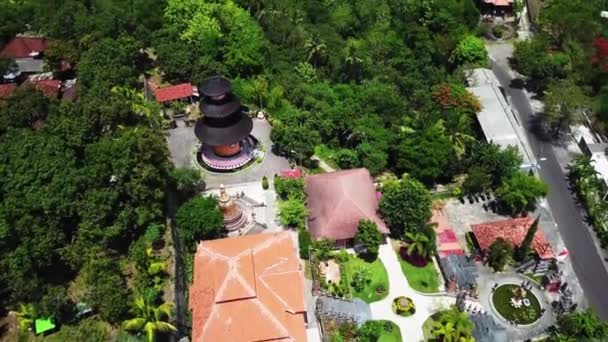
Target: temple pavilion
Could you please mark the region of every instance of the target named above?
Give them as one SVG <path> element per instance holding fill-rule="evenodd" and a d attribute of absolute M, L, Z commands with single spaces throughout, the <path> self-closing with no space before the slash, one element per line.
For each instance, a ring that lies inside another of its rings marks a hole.
<path fill-rule="evenodd" d="M 214 171 L 231 171 L 241 168 L 253 160 L 257 141 L 250 134 L 253 127 L 252 119 L 247 115 L 237 96 L 232 93 L 230 81 L 220 76 L 216 76 L 207 79 L 198 87 L 201 95 L 200 107 L 202 118 L 195 123 L 195 134 L 202 144 L 198 156 L 199 162 L 205 167 Z"/>

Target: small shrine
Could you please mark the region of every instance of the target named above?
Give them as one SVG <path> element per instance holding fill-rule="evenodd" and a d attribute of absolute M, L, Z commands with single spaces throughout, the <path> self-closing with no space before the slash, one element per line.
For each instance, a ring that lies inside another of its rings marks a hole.
<path fill-rule="evenodd" d="M 228 236 L 255 234 L 260 232 L 266 228 L 264 224 L 257 222 L 254 208 L 264 206 L 264 203 L 258 203 L 241 193 L 234 196 L 229 195 L 222 183 L 220 186 L 218 200 L 220 209 L 223 215 L 223 220 Z"/>

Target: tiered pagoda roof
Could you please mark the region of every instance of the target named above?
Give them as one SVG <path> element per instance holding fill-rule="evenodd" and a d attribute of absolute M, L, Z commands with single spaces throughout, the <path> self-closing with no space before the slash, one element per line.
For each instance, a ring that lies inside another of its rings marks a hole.
<path fill-rule="evenodd" d="M 202 143 L 213 146 L 224 145 L 229 145 L 237 143 L 248 136 L 254 126 L 251 118 L 243 113 L 242 107 L 239 100 L 231 91 L 230 81 L 222 77 L 216 76 L 207 79 L 199 86 L 199 90 L 202 96 L 200 107 L 203 118 L 196 123 L 195 128 L 195 134 Z"/>

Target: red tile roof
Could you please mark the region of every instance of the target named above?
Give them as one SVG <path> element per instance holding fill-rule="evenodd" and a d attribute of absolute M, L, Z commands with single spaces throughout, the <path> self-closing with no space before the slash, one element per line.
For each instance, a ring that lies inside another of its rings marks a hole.
<path fill-rule="evenodd" d="M 525 217 L 471 225 L 474 234 L 482 250 L 487 250 L 494 241 L 499 237 L 504 239 L 514 247 L 520 246 L 528 230 L 535 220 L 535 217 Z M 542 259 L 549 259 L 555 257 L 551 247 L 544 235 L 539 229 L 534 236 L 531 247 Z"/>
<path fill-rule="evenodd" d="M 194 272 L 193 283 L 190 289 L 190 301 L 189 306 L 192 311 L 192 342 L 222 341 L 307 341 L 304 320 L 305 311 L 303 274 L 296 253 L 292 235 L 288 232 L 270 234 L 257 234 L 202 242 L 198 245 L 194 261 Z"/>
<path fill-rule="evenodd" d="M 0 99 L 2 99 L 9 96 L 10 95 L 15 91 L 17 87 L 16 84 L 12 83 L 8 84 L 0 84 Z"/>
<path fill-rule="evenodd" d="M 61 81 L 57 80 L 47 80 L 31 81 L 27 80 L 29 81 L 24 82 L 24 85 L 31 85 L 37 90 L 43 93 L 45 96 L 50 97 L 57 98 L 59 94 L 61 85 Z"/>
<path fill-rule="evenodd" d="M 158 88 L 152 87 L 152 89 L 155 95 L 157 102 L 165 102 L 183 98 L 189 97 L 193 95 L 193 91 L 192 84 L 188 83 L 181 84 L 170 86 L 162 88 Z"/>
<path fill-rule="evenodd" d="M 300 169 L 290 169 L 288 170 L 284 170 L 280 172 L 280 176 L 286 178 L 298 178 L 302 177 L 302 173 Z"/>
<path fill-rule="evenodd" d="M 15 59 L 18 58 L 31 58 L 30 53 L 35 52 L 44 52 L 47 48 L 47 42 L 46 38 L 40 37 L 15 37 L 6 45 L 2 51 L 2 54 L 10 57 Z"/>
<path fill-rule="evenodd" d="M 305 191 L 308 195 L 307 204 L 309 212 L 308 226 L 314 240 L 323 237 L 336 240 L 351 239 L 357 234 L 358 224 L 361 219 L 372 219 L 378 226 L 380 231 L 385 234 L 389 232 L 385 224 L 377 214 L 378 200 L 376 196 L 376 190 L 368 169 L 362 168 L 315 175 L 307 177 L 305 183 Z"/>

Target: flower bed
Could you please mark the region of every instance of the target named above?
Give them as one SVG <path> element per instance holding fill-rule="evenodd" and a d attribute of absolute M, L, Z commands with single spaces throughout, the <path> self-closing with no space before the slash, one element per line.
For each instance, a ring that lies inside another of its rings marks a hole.
<path fill-rule="evenodd" d="M 415 312 L 415 305 L 411 298 L 400 296 L 402 297 L 397 297 L 393 300 L 392 307 L 393 312 L 401 316 L 406 317 L 413 315 Z"/>
<path fill-rule="evenodd" d="M 511 284 L 508 284 L 497 287 L 492 297 L 492 301 L 497 312 L 505 319 L 509 321 L 514 321 L 518 324 L 525 325 L 536 322 L 541 316 L 541 308 L 539 300 L 536 297 L 531 291 L 524 291 L 518 294 L 517 292 L 521 291 L 519 285 Z M 511 302 L 511 298 L 521 297 L 521 301 L 529 301 L 529 305 L 523 305 L 518 308 L 514 307 Z"/>

